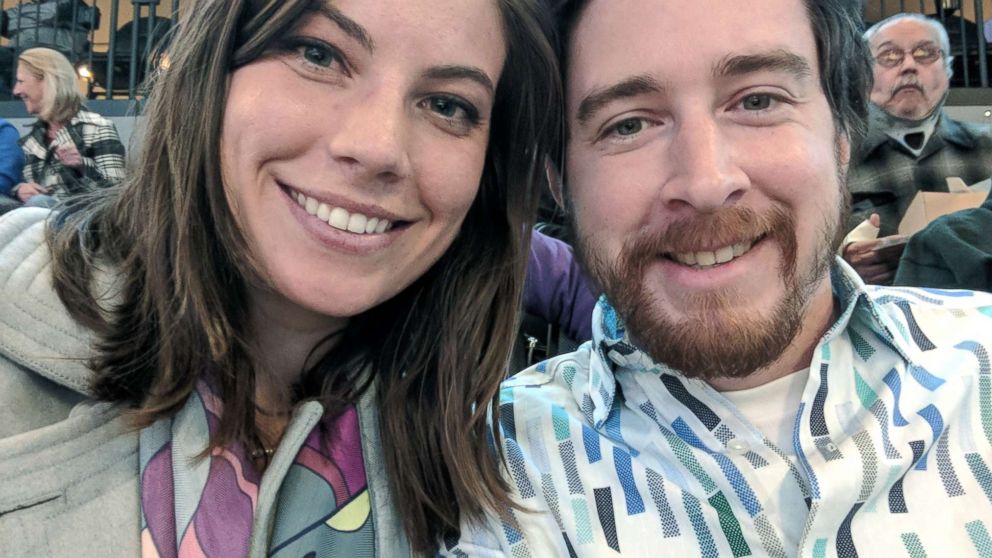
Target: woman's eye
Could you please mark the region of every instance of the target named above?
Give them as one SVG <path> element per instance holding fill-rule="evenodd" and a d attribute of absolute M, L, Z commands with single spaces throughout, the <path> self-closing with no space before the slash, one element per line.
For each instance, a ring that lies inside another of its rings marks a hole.
<path fill-rule="evenodd" d="M 770 108 L 771 104 L 773 100 L 771 95 L 763 94 L 753 94 L 745 97 L 742 101 L 742 106 L 745 110 L 756 111 L 764 110 Z"/>
<path fill-rule="evenodd" d="M 479 113 L 472 104 L 459 98 L 446 95 L 436 95 L 427 98 L 422 102 L 422 106 L 442 119 L 448 124 L 460 130 L 466 131 L 476 127 L 480 120 Z"/>
<path fill-rule="evenodd" d="M 323 72 L 327 70 L 339 71 L 348 74 L 349 70 L 345 57 L 333 46 L 315 38 L 303 37 L 289 39 L 286 44 L 286 51 L 290 53 L 311 72 Z"/>
<path fill-rule="evenodd" d="M 429 102 L 431 110 L 442 116 L 449 118 L 455 118 L 459 110 L 462 110 L 458 104 L 451 99 L 440 97 L 431 98 Z"/>
<path fill-rule="evenodd" d="M 316 45 L 304 45 L 302 48 L 302 57 L 308 62 L 321 67 L 330 67 L 334 62 L 336 58 L 335 54 L 328 48 Z"/>

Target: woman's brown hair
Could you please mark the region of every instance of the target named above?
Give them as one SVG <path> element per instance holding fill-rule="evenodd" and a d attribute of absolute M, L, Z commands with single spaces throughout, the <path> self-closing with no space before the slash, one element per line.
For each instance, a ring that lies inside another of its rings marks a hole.
<path fill-rule="evenodd" d="M 129 404 L 139 426 L 176 413 L 204 374 L 210 374 L 226 407 L 211 446 L 237 442 L 257 447 L 254 396 L 258 370 L 248 318 L 247 285 L 254 280 L 250 249 L 228 205 L 221 179 L 219 148 L 229 73 L 263 56 L 323 0 L 202 0 L 185 15 L 169 50 L 170 66 L 155 77 L 147 103 L 142 150 L 129 178 L 109 193 L 71 200 L 52 221 L 49 234 L 56 290 L 73 315 L 98 333 L 92 389 L 101 399 Z M 502 15 L 508 53 L 497 91 L 481 188 L 452 246 L 426 274 L 393 299 L 352 319 L 331 351 L 303 373 L 294 389 L 296 400 L 317 399 L 334 415 L 356 401 L 372 382 L 376 383 L 383 455 L 398 511 L 415 551 L 429 552 L 440 537 L 456 534 L 459 520 L 508 509 L 509 498 L 488 440 L 487 413 L 499 413 L 495 402 L 514 334 L 532 221 L 547 156 L 559 145 L 560 84 L 550 34 L 552 25 L 539 0 L 496 0 Z M 119 274 L 113 297 L 92 290 L 94 273 L 108 264 Z"/>

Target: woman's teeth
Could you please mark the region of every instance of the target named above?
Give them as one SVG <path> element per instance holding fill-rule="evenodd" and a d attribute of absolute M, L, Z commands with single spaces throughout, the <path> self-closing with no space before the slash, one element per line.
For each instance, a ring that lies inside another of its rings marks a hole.
<path fill-rule="evenodd" d="M 337 229 L 357 234 L 381 234 L 391 229 L 393 225 L 389 220 L 366 216 L 358 213 L 350 213 L 341 207 L 333 207 L 298 192 L 293 192 L 292 196 L 299 205 L 309 214 L 327 223 Z"/>
<path fill-rule="evenodd" d="M 722 247 L 714 251 L 684 252 L 686 253 L 672 253 L 671 258 L 684 265 L 699 267 L 710 267 L 729 262 L 738 257 L 742 256 L 750 250 L 754 243 L 753 241 L 749 241 L 728 246 Z"/>

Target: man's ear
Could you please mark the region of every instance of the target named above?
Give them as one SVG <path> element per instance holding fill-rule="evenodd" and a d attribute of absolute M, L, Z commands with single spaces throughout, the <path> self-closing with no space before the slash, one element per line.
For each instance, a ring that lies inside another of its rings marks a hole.
<path fill-rule="evenodd" d="M 564 185 L 562 175 L 556 165 L 550 159 L 546 161 L 546 175 L 549 189 L 556 204 L 563 212 L 567 214 L 567 207 L 564 196 Z"/>
<path fill-rule="evenodd" d="M 851 160 L 851 144 L 850 137 L 846 134 L 842 133 L 837 135 L 837 141 L 838 143 L 837 148 L 838 160 L 839 164 L 846 168 L 850 166 Z"/>

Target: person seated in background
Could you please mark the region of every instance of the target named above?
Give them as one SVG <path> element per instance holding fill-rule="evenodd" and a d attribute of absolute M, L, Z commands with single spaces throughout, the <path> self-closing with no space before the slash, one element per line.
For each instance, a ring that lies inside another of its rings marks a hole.
<path fill-rule="evenodd" d="M 113 123 L 97 114 L 86 110 L 83 97 L 77 89 L 75 70 L 66 57 L 57 51 L 46 48 L 35 48 L 24 51 L 19 57 L 14 92 L 25 104 L 27 112 L 38 117 L 27 136 L 20 141 L 26 160 L 23 171 L 24 181 L 15 186 L 12 194 L 27 206 L 52 207 L 60 198 L 119 183 L 124 177 L 125 165 L 125 150 Z"/>
<path fill-rule="evenodd" d="M 513 374 L 548 358 L 571 351 L 592 337 L 591 320 L 597 297 L 590 282 L 582 271 L 570 245 L 564 241 L 544 234 L 536 226 L 532 233 L 523 296 L 523 313 L 509 364 L 509 373 Z"/>
<path fill-rule="evenodd" d="M 4 119 L 0 119 L 0 215 L 21 205 L 10 193 L 13 188 L 22 182 L 22 174 L 24 163 L 24 155 L 19 143 L 19 135 L 14 126 Z"/>
<path fill-rule="evenodd" d="M 880 21 L 864 32 L 873 60 L 874 85 L 871 90 L 869 108 L 869 134 L 852 161 L 848 182 L 853 204 L 847 227 L 848 233 L 875 213 L 878 239 L 849 242 L 842 248 L 842 255 L 867 282 L 881 284 L 891 281 L 899 260 L 899 250 L 876 250 L 886 237 L 894 235 L 907 208 L 918 191 L 948 191 L 946 177 L 959 177 L 970 185 L 988 178 L 992 167 L 992 138 L 989 127 L 956 121 L 950 118 L 943 109 L 952 73 L 948 34 L 940 22 L 921 15 L 901 13 Z"/>
<path fill-rule="evenodd" d="M 535 315 L 552 324 L 556 324 L 569 339 L 581 343 L 592 338 L 591 319 L 596 297 L 591 284 L 582 271 L 574 255 L 572 247 L 568 243 L 533 230 L 524 291 L 524 309 L 527 313 Z"/>
<path fill-rule="evenodd" d="M 902 256 L 894 281 L 895 285 L 950 289 L 966 289 L 992 292 L 992 193 L 980 207 L 958 211 L 935 220 L 924 229 L 911 237 Z"/>

